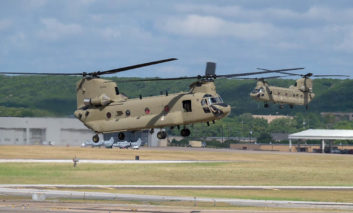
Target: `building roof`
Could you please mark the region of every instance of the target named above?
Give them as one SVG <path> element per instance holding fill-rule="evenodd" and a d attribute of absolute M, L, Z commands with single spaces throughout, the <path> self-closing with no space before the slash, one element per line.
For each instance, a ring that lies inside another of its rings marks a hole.
<path fill-rule="evenodd" d="M 329 129 L 309 129 L 304 131 L 288 135 L 288 139 L 297 139 L 320 140 L 324 139 L 329 140 L 353 140 L 353 130 L 347 130 Z"/>

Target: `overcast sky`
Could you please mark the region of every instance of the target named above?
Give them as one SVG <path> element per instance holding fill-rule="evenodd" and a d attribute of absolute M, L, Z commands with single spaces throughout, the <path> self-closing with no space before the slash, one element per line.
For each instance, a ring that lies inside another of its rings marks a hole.
<path fill-rule="evenodd" d="M 289 1 L 283 0 L 239 0 L 235 1 L 209 0 L 169 0 L 128 0 L 124 1 L 112 0 L 0 0 L 0 71 L 17 72 L 87 72 L 108 69 L 172 57 L 180 60 L 138 70 L 122 73 L 117 76 L 158 77 L 194 76 L 203 73 L 207 61 L 217 62 L 217 74 L 224 74 L 256 71 L 257 67 L 272 69 L 294 67 L 305 67 L 307 72 L 318 74 L 353 74 L 353 0 L 320 0 L 316 1 L 304 0 Z"/>

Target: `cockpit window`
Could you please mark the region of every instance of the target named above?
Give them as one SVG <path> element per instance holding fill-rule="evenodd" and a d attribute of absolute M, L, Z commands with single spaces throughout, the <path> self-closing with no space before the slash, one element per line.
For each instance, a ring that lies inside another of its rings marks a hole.
<path fill-rule="evenodd" d="M 208 105 L 218 104 L 222 104 L 224 103 L 221 97 L 220 96 L 214 97 L 210 96 L 212 97 L 207 97 L 202 99 L 201 101 L 201 105 L 203 106 Z"/>
<path fill-rule="evenodd" d="M 212 104 L 219 104 L 223 103 L 223 101 L 221 97 L 219 96 L 217 97 L 213 97 L 209 98 L 209 102 Z"/>
<path fill-rule="evenodd" d="M 115 87 L 115 91 L 116 95 L 119 95 L 119 91 L 118 87 Z"/>
<path fill-rule="evenodd" d="M 259 89 L 255 88 L 252 92 L 253 93 L 263 93 L 264 92 L 264 88 L 263 87 L 257 88 Z"/>

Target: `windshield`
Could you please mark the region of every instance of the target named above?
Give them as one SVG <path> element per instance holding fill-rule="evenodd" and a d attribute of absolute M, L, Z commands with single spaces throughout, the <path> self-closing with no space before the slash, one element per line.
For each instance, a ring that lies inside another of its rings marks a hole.
<path fill-rule="evenodd" d="M 211 104 L 219 104 L 223 103 L 223 101 L 221 97 L 219 96 L 217 97 L 213 97 L 209 98 L 210 105 Z"/>
<path fill-rule="evenodd" d="M 257 88 L 259 89 L 255 88 L 252 92 L 253 93 L 263 93 L 264 92 L 264 88 L 263 87 Z"/>

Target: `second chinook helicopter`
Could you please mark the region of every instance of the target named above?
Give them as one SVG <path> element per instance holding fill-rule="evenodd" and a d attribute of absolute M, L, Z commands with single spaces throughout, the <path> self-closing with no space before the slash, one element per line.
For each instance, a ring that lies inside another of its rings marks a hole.
<path fill-rule="evenodd" d="M 269 103 L 278 104 L 280 108 L 283 108 L 286 103 L 292 108 L 296 105 L 304 105 L 307 110 L 308 106 L 315 96 L 313 92 L 313 85 L 311 77 L 350 77 L 345 75 L 314 75 L 311 73 L 303 74 L 305 75 L 290 73 L 281 71 L 277 73 L 296 76 L 301 76 L 301 78 L 296 80 L 295 84 L 290 86 L 289 88 L 270 86 L 267 81 L 263 78 L 257 79 L 257 85 L 250 94 L 252 98 L 258 101 L 264 102 L 264 106 L 265 108 L 269 107 Z M 262 69 L 260 70 L 269 71 L 266 69 Z M 282 76 L 276 76 L 277 78 Z"/>
<path fill-rule="evenodd" d="M 209 122 L 221 119 L 229 114 L 231 110 L 230 105 L 224 103 L 221 97 L 217 94 L 214 82 L 215 78 L 230 78 L 292 70 L 297 68 L 254 72 L 234 74 L 220 75 L 215 75 L 216 64 L 212 62 L 208 62 L 206 68 L 205 75 L 201 76 L 197 76 L 174 78 L 155 78 L 149 79 L 127 80 L 125 81 L 149 81 L 172 80 L 195 79 L 197 80 L 190 85 L 189 91 L 172 94 L 167 94 L 158 96 L 144 97 L 129 99 L 119 91 L 118 85 L 113 81 L 99 78 L 103 75 L 112 74 L 151 65 L 177 60 L 175 57 L 167 59 L 140 64 L 104 71 L 99 71 L 87 73 L 35 73 L 13 72 L 0 72 L 4 74 L 54 75 L 81 75 L 82 79 L 77 84 L 76 90 L 77 98 L 77 109 L 74 114 L 83 124 L 96 133 L 92 138 L 93 142 L 98 143 L 99 139 L 98 134 L 114 133 L 119 132 L 118 136 L 119 140 L 124 140 L 125 136 L 124 132 L 129 131 L 150 130 L 151 133 L 156 129 L 160 129 L 157 134 L 158 139 L 162 139 L 166 138 L 167 134 L 162 128 L 169 127 L 171 128 L 176 127 L 181 129 L 180 134 L 185 137 L 190 135 L 190 131 L 186 125 L 203 122 L 209 124 Z"/>

